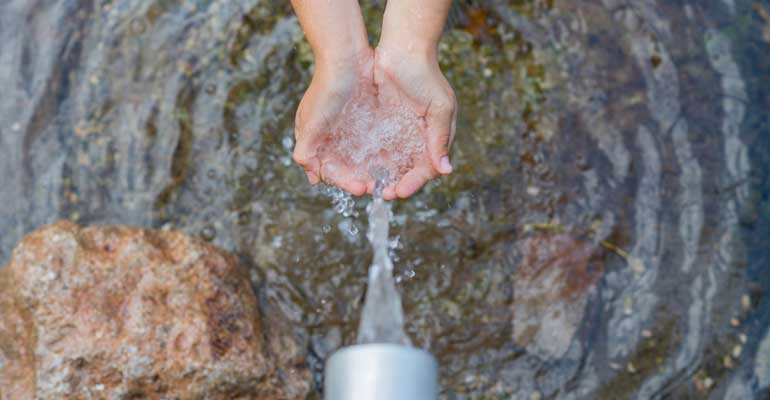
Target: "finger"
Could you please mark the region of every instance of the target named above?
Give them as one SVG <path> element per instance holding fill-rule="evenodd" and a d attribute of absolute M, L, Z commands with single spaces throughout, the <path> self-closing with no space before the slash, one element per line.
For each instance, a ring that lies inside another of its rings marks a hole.
<path fill-rule="evenodd" d="M 448 148 L 449 150 L 452 146 L 454 142 L 456 134 L 456 128 L 457 110 L 457 106 L 455 105 L 452 115 L 451 119 L 450 132 L 450 137 L 448 143 Z"/>
<path fill-rule="evenodd" d="M 366 193 L 372 195 L 373 195 L 376 188 L 376 182 L 372 179 L 370 178 L 367 183 L 367 188 Z"/>
<path fill-rule="evenodd" d="M 297 132 L 293 155 L 292 155 L 295 162 L 306 170 L 317 173 L 320 166 L 320 164 L 316 158 L 317 146 L 315 138 L 315 134 L 304 132 L 303 133 Z"/>
<path fill-rule="evenodd" d="M 408 198 L 418 191 L 422 186 L 436 175 L 429 165 L 424 165 L 416 167 L 407 173 L 401 180 L 395 188 L 396 194 L 399 198 Z"/>
<path fill-rule="evenodd" d="M 329 160 L 322 163 L 321 170 L 321 178 L 323 181 L 338 187 L 356 196 L 360 196 L 366 193 L 367 189 L 367 184 L 365 180 L 356 177 L 351 170 L 338 161 L 334 160 Z"/>
<path fill-rule="evenodd" d="M 320 179 L 318 175 L 315 173 L 311 171 L 307 171 L 308 170 L 305 171 L 309 182 L 311 185 L 315 185 L 319 183 L 320 183 Z"/>
<path fill-rule="evenodd" d="M 323 113 L 318 111 L 312 112 L 308 112 L 308 110 L 314 110 L 313 104 L 315 103 L 315 93 L 310 88 L 300 103 L 295 118 L 295 144 L 293 154 L 294 161 L 306 171 L 314 174 L 318 181 L 320 181 L 320 161 L 318 157 L 319 138 L 327 131 L 327 121 Z M 312 178 L 309 174 L 308 179 L 313 182 Z"/>
<path fill-rule="evenodd" d="M 394 200 L 398 197 L 396 191 L 396 186 L 394 185 L 390 185 L 384 188 L 383 189 L 382 196 L 384 200 Z"/>
<path fill-rule="evenodd" d="M 452 138 L 455 111 L 456 107 L 453 99 L 445 101 L 433 103 L 429 109 L 426 118 L 428 126 L 428 150 L 433 168 L 441 174 L 448 174 L 452 172 L 452 167 L 448 155 L 449 146 Z"/>
<path fill-rule="evenodd" d="M 310 184 L 314 185 L 320 182 L 320 160 L 315 155 L 316 150 L 312 149 L 312 156 L 307 154 L 308 150 L 298 150 L 298 145 L 295 145 L 293 156 L 294 161 L 304 169 Z"/>

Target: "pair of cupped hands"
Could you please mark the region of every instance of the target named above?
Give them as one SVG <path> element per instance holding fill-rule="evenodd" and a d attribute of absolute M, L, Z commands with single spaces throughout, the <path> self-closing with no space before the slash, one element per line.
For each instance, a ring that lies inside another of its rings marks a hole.
<path fill-rule="evenodd" d="M 301 100 L 296 116 L 294 159 L 305 171 L 309 182 L 314 185 L 322 181 L 340 188 L 356 196 L 374 192 L 376 183 L 369 171 L 360 171 L 335 152 L 324 151 L 324 147 L 333 142 L 332 137 L 340 134 L 339 127 L 343 110 L 354 102 L 372 102 L 387 113 L 389 108 L 397 112 L 405 107 L 419 118 L 419 129 L 415 129 L 414 135 L 423 135 L 425 145 L 423 151 L 412 158 L 408 171 L 384 187 L 381 195 L 387 200 L 410 197 L 434 177 L 451 173 L 453 169 L 448 156 L 455 132 L 456 99 L 453 90 L 441 71 L 437 59 L 437 51 L 415 52 L 408 43 L 381 43 L 374 49 L 367 44 L 342 55 L 321 58 L 317 57 L 312 82 Z M 396 146 L 391 151 L 402 151 Z"/>

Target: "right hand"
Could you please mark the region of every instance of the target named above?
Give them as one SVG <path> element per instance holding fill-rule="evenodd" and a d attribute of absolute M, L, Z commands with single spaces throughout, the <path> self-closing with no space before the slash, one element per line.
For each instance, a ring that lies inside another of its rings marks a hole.
<path fill-rule="evenodd" d="M 440 175 L 449 175 L 453 169 L 449 160 L 449 150 L 454 139 L 457 103 L 453 89 L 442 73 L 435 52 L 411 52 L 401 43 L 381 43 L 375 51 L 374 79 L 378 89 L 380 105 L 401 104 L 410 108 L 425 121 L 426 127 L 425 132 L 414 132 L 415 135 L 422 134 L 427 145 L 424 154 L 417 156 L 411 170 L 402 177 L 400 181 L 385 188 L 382 196 L 387 200 L 410 197 L 429 181 Z"/>
<path fill-rule="evenodd" d="M 336 59 L 332 62 L 316 64 L 316 68 L 310 85 L 299 104 L 295 122 L 295 134 L 296 144 L 294 149 L 293 158 L 306 172 L 309 182 L 314 185 L 322 181 L 336 186 L 358 197 L 373 190 L 373 182 L 358 175 L 343 161 L 331 154 L 319 151 L 325 142 L 329 142 L 333 127 L 344 107 L 359 90 L 368 90 L 364 85 L 372 87 L 372 72 L 374 56 L 373 50 L 368 47 L 346 58 Z"/>

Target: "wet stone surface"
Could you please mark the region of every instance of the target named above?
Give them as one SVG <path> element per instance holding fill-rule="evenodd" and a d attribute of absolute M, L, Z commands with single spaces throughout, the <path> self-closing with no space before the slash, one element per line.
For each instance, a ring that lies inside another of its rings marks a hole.
<path fill-rule="evenodd" d="M 764 398 L 770 386 L 768 313 L 769 161 L 770 69 L 768 1 L 479 0 L 456 6 L 440 49 L 441 64 L 459 99 L 458 134 L 451 154 L 456 173 L 430 184 L 412 199 L 395 204 L 392 248 L 411 342 L 435 352 L 442 365 L 443 399 L 517 398 Z M 14 243 L 34 228 L 62 218 L 86 224 L 117 224 L 181 230 L 229 250 L 245 262 L 265 313 L 287 319 L 307 344 L 306 361 L 320 383 L 323 358 L 338 346 L 354 342 L 371 254 L 364 239 L 367 200 L 353 200 L 327 189 L 308 187 L 302 171 L 291 163 L 294 112 L 312 73 L 312 56 L 287 1 L 50 1 L 43 5 L 25 0 L 8 0 L 0 6 L 0 144 L 0 263 L 8 260 Z M 375 39 L 382 4 L 366 2 L 364 10 Z M 543 336 L 555 323 L 566 333 L 554 342 Z"/>
<path fill-rule="evenodd" d="M 0 272 L 0 399 L 172 398 L 189 399 L 304 399 L 310 388 L 310 375 L 304 365 L 300 342 L 280 319 L 260 315 L 256 297 L 246 272 L 235 258 L 212 246 L 178 232 L 166 232 L 124 227 L 81 227 L 68 221 L 41 228 L 25 237 L 15 249 L 10 261 Z"/>

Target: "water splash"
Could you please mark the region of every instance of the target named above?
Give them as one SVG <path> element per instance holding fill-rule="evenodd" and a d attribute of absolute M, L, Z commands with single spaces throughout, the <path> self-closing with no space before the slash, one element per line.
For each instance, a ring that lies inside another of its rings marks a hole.
<path fill-rule="evenodd" d="M 386 179 L 378 178 L 374 197 L 369 209 L 369 230 L 367 236 L 372 246 L 374 253 L 374 259 L 369 271 L 367 292 L 358 334 L 357 343 L 361 344 L 370 343 L 391 343 L 407 345 L 412 345 L 403 328 L 404 321 L 403 312 L 400 296 L 396 289 L 393 274 L 393 264 L 389 256 L 389 228 L 391 209 L 390 204 L 382 199 L 382 189 L 385 185 Z"/>

